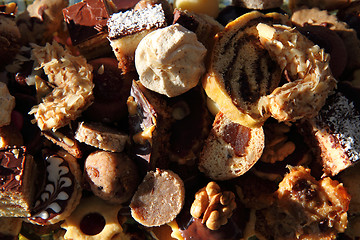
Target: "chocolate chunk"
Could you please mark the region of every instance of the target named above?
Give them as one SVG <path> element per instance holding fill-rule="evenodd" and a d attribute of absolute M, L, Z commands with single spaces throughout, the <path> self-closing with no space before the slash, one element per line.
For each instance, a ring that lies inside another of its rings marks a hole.
<path fill-rule="evenodd" d="M 106 23 L 110 15 L 109 10 L 106 5 L 105 1 L 101 0 L 85 0 L 80 2 L 63 9 L 63 13 L 65 21 L 67 24 L 68 30 L 73 44 L 76 45 L 89 39 L 106 32 Z"/>

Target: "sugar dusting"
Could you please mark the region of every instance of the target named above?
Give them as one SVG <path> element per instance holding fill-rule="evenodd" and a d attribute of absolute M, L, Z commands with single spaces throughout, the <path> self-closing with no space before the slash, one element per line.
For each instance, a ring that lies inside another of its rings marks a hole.
<path fill-rule="evenodd" d="M 334 136 L 344 148 L 344 152 L 348 155 L 350 162 L 357 162 L 360 158 L 360 128 L 359 124 L 360 120 L 360 113 L 355 107 L 353 103 L 340 93 L 338 93 L 335 95 L 330 97 L 331 101 L 320 112 L 316 119 L 317 124 L 322 128 L 328 125 L 332 131 Z"/>
<path fill-rule="evenodd" d="M 165 14 L 162 8 L 161 4 L 156 4 L 147 8 L 136 10 L 131 9 L 125 12 L 121 12 L 113 14 L 108 21 L 107 24 L 109 31 L 109 35 L 108 35 L 110 39 L 115 39 L 124 36 L 147 29 L 157 28 L 166 26 Z"/>

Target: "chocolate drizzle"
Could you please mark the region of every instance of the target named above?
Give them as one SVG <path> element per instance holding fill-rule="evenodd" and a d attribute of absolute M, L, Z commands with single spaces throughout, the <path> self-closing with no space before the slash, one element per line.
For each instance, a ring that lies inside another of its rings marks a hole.
<path fill-rule="evenodd" d="M 74 190 L 74 177 L 70 169 L 68 162 L 62 157 L 56 154 L 45 157 L 47 174 L 46 183 L 44 188 L 35 202 L 35 205 L 31 219 L 33 221 L 43 225 L 46 225 L 49 220 L 53 218 L 62 213 L 65 209 L 72 194 Z"/>
<path fill-rule="evenodd" d="M 19 148 L 7 148 L 0 151 L 0 192 L 7 191 L 20 191 L 20 187 L 22 186 L 23 178 L 23 174 L 25 163 L 26 156 L 25 153 L 26 150 L 24 146 Z"/>

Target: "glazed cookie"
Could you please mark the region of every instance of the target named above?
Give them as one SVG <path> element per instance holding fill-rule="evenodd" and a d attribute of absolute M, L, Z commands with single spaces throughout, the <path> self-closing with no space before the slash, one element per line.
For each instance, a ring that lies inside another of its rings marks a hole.
<path fill-rule="evenodd" d="M 119 204 L 127 202 L 133 195 L 139 182 L 139 177 L 137 167 L 133 161 L 124 153 L 114 153 L 103 151 L 97 151 L 90 154 L 85 161 L 85 177 L 95 195 L 105 200 L 115 203 L 119 203 Z"/>
<path fill-rule="evenodd" d="M 197 39 L 196 34 L 188 30 L 179 24 L 175 24 L 165 28 L 157 30 L 149 34 L 140 42 L 135 54 L 135 65 L 142 85 L 151 90 L 169 97 L 174 97 L 184 93 L 198 84 L 200 78 L 205 71 L 204 59 L 207 49 Z"/>
<path fill-rule="evenodd" d="M 123 229 L 118 220 L 118 213 L 122 206 L 120 205 L 113 205 L 106 202 L 96 197 L 91 197 L 82 199 L 79 205 L 76 209 L 65 221 L 61 226 L 63 228 L 67 230 L 64 236 L 65 240 L 101 240 L 124 239 L 128 238 L 122 238 Z"/>
<path fill-rule="evenodd" d="M 81 177 L 81 171 L 76 159 L 65 151 L 61 150 L 56 153 L 49 152 L 45 152 L 46 176 L 44 187 L 39 193 L 38 197 L 36 198 L 34 207 L 32 213 L 32 215 L 28 220 L 33 223 L 41 225 L 47 225 L 56 223 L 65 219 L 71 214 L 79 203 L 82 193 L 82 189 L 80 185 Z"/>

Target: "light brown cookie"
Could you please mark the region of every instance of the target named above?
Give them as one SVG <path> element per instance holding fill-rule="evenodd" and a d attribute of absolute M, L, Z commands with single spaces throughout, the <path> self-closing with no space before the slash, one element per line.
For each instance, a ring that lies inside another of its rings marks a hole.
<path fill-rule="evenodd" d="M 131 158 L 129 158 L 126 153 L 115 153 L 104 151 L 97 151 L 90 154 L 86 159 L 84 173 L 85 178 L 89 184 L 92 191 L 96 196 L 113 203 L 121 204 L 130 200 L 134 193 L 140 181 L 137 167 Z"/>
<path fill-rule="evenodd" d="M 183 182 L 177 174 L 169 170 L 164 170 L 156 169 L 158 170 L 148 172 L 143 181 L 139 186 L 138 189 L 132 199 L 130 205 L 132 217 L 139 223 L 147 227 L 159 226 L 171 222 L 179 213 L 184 205 L 185 197 L 185 190 Z"/>

